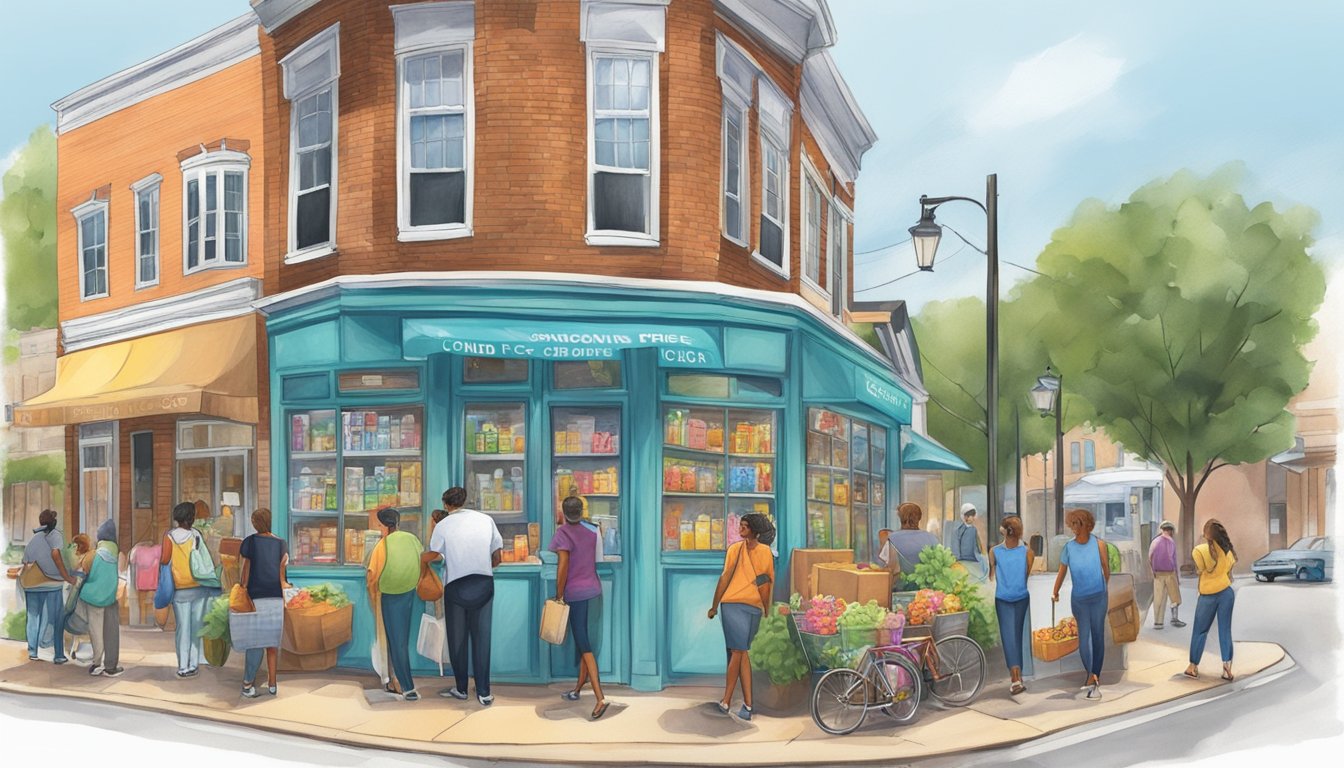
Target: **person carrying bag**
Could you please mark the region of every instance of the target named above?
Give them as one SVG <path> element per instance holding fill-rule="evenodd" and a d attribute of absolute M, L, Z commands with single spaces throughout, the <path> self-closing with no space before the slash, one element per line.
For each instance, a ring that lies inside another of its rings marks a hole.
<path fill-rule="evenodd" d="M 39 514 L 40 527 L 35 529 L 24 550 L 23 565 L 19 580 L 23 588 L 27 610 L 26 636 L 29 660 L 37 660 L 39 645 L 46 632 L 51 631 L 54 648 L 53 663 L 60 665 L 68 661 L 64 651 L 64 623 L 63 588 L 66 583 L 75 584 L 75 578 L 67 571 L 61 551 L 62 541 L 60 533 L 56 532 L 57 512 L 48 508 Z"/>
<path fill-rule="evenodd" d="M 770 605 L 774 581 L 774 560 L 769 546 L 775 539 L 774 525 L 765 514 L 750 513 L 741 517 L 740 528 L 741 541 L 732 545 L 726 555 L 725 567 L 718 581 L 708 617 L 714 619 L 722 604 L 722 626 L 729 655 L 724 696 L 716 705 L 721 713 L 728 714 L 735 688 L 741 683 L 744 703 L 737 714 L 740 719 L 750 720 L 752 715 L 752 683 L 749 652 L 765 609 Z"/>

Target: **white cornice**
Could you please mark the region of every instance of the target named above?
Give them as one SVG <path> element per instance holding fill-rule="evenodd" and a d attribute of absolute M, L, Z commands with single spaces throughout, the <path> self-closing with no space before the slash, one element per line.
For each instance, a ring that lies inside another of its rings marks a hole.
<path fill-rule="evenodd" d="M 61 335 L 66 353 L 86 348 L 204 322 L 249 314 L 253 311 L 252 303 L 262 295 L 262 284 L 259 279 L 246 277 L 189 293 L 142 303 L 129 307 L 61 322 Z"/>
<path fill-rule="evenodd" d="M 455 272 L 409 272 L 374 275 L 346 275 L 255 300 L 250 307 L 268 316 L 293 309 L 340 294 L 344 291 L 409 288 L 484 287 L 506 287 L 527 284 L 555 287 L 580 286 L 596 289 L 634 289 L 704 294 L 706 300 L 736 299 L 741 303 L 755 303 L 778 308 L 787 308 L 806 315 L 827 328 L 882 368 L 894 371 L 891 360 L 859 337 L 845 325 L 796 294 L 746 288 L 717 282 L 618 277 L 599 275 L 512 271 L 459 271 Z"/>
<path fill-rule="evenodd" d="M 727 17 L 742 26 L 746 31 L 795 63 L 801 63 L 811 52 L 833 45 L 835 41 L 835 31 L 826 0 L 714 0 L 714 7 Z"/>
<path fill-rule="evenodd" d="M 260 50 L 258 18 L 250 12 L 169 51 L 89 85 L 54 102 L 51 106 L 57 113 L 57 133 L 64 133 L 152 97 L 201 79 L 258 54 Z"/>
<path fill-rule="evenodd" d="M 250 0 L 253 10 L 268 34 L 273 34 L 278 27 L 291 20 L 304 11 L 316 5 L 321 0 Z"/>
<path fill-rule="evenodd" d="M 863 154 L 876 142 L 877 136 L 839 72 L 829 52 L 821 51 L 807 58 L 804 64 L 801 100 L 803 118 L 817 140 L 828 162 L 847 183 L 857 180 Z"/>

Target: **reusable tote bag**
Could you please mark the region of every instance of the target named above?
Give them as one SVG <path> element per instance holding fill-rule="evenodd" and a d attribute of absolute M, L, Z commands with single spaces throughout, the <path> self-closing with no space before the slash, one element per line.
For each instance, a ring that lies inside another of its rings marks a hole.
<path fill-rule="evenodd" d="M 544 602 L 540 625 L 540 637 L 545 641 L 554 645 L 564 644 L 570 608 L 566 603 L 552 599 Z"/>
<path fill-rule="evenodd" d="M 440 677 L 444 675 L 443 664 L 449 660 L 447 650 L 446 630 L 442 613 L 442 603 L 434 603 L 435 611 L 422 614 L 417 641 L 417 649 L 418 653 L 438 665 Z"/>
<path fill-rule="evenodd" d="M 161 564 L 157 586 L 154 595 L 154 606 L 156 610 L 166 609 L 171 605 L 175 590 L 170 564 Z"/>
<path fill-rule="evenodd" d="M 194 544 L 189 556 L 189 565 L 193 578 L 203 587 L 219 588 L 220 584 L 215 565 L 202 536 L 198 532 L 193 536 Z"/>

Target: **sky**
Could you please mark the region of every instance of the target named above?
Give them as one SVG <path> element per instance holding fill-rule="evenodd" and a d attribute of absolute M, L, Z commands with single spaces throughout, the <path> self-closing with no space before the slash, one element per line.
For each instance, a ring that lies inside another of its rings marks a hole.
<path fill-rule="evenodd" d="M 1344 264 L 1344 104 L 1340 83 L 1344 81 L 1344 3 L 1315 0 L 1246 0 L 998 1 L 830 0 L 839 40 L 831 53 L 880 139 L 863 160 L 856 205 L 854 281 L 860 300 L 906 299 L 916 312 L 927 301 L 985 294 L 984 257 L 946 236 L 936 271 L 916 275 L 906 230 L 917 220 L 919 194 L 984 197 L 986 174 L 998 173 L 1001 268 L 1004 289 L 1023 277 L 1055 229 L 1065 224 L 1079 203 L 1091 197 L 1116 205 L 1145 183 L 1185 168 L 1205 174 L 1231 161 L 1244 164 L 1247 202 L 1311 206 L 1322 214 L 1315 253 L 1338 272 Z M 55 123 L 49 104 L 79 88 L 174 47 L 249 10 L 247 0 L 0 0 L 0 171 L 38 125 Z M 983 248 L 985 217 L 971 204 L 950 204 L 939 210 L 939 220 Z M 69 738 L 68 727 L 37 727 L 52 740 Z M 214 764 L 221 754 L 201 751 L 199 764 Z M 1260 765 L 1284 755 L 1280 748 L 1266 751 Z M 89 745 L 107 737 L 97 732 L 81 740 Z"/>

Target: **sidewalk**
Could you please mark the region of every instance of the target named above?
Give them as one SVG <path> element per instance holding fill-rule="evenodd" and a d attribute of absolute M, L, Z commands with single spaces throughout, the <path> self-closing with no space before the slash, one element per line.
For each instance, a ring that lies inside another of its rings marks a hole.
<path fill-rule="evenodd" d="M 1200 680 L 1184 678 L 1184 655 L 1174 648 L 1140 640 L 1130 646 L 1128 671 L 1103 675 L 1103 700 L 1086 701 L 1075 675 L 1035 680 L 1025 694 L 1010 698 L 1005 683 L 992 680 L 976 702 L 963 709 L 945 709 L 928 699 L 914 724 L 894 728 L 881 713 L 871 713 L 863 728 L 846 737 L 830 737 L 816 728 L 806 710 L 786 719 L 759 715 L 749 723 L 719 714 L 714 704 L 722 688 L 679 686 L 656 693 L 638 693 L 614 684 L 606 689 L 612 707 L 600 722 L 587 719 L 594 701 L 586 689 L 581 702 L 570 703 L 558 697 L 569 685 L 534 686 L 496 685 L 493 707 L 440 698 L 435 693 L 452 679 L 418 678 L 423 700 L 413 703 L 392 699 L 377 686 L 372 675 L 343 672 L 280 675 L 278 696 L 247 700 L 239 695 L 242 655 L 234 652 L 223 670 L 202 666 L 198 678 L 178 680 L 170 633 L 123 631 L 121 661 L 127 672 L 119 678 L 89 677 L 86 665 L 74 662 L 58 667 L 46 662 L 28 662 L 24 643 L 0 640 L 0 689 L 16 693 L 75 697 L 359 746 L 473 758 L 549 762 L 727 765 L 901 760 L 1012 745 L 1081 726 L 1113 727 L 1118 719 L 1151 717 L 1154 709 L 1206 692 L 1225 693 L 1243 688 L 1294 665 L 1278 644 L 1237 642 L 1234 683 L 1220 681 L 1216 656 L 1206 655 Z"/>

